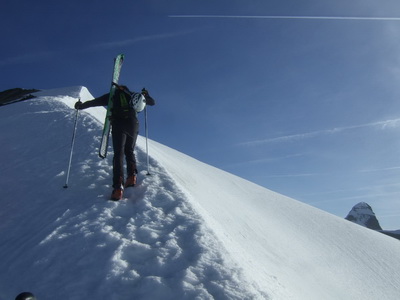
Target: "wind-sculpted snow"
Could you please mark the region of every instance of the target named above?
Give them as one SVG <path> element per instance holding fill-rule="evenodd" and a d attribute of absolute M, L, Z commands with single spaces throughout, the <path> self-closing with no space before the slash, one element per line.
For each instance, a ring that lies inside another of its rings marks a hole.
<path fill-rule="evenodd" d="M 152 160 L 152 176 L 147 176 L 145 171 L 140 172 L 138 186 L 126 190 L 125 199 L 117 203 L 107 200 L 111 191 L 111 178 L 112 150 L 106 160 L 101 160 L 97 157 L 98 137 L 93 131 L 99 132 L 99 123 L 85 113 L 80 114 L 70 180 L 68 190 L 63 188 L 75 113 L 60 102 L 46 98 L 10 106 L 1 116 L 4 123 L 13 125 L 13 129 L 2 135 L 2 141 L 11 146 L 2 152 L 2 177 L 2 196 L 0 253 L 2 254 L 0 284 L 0 299 L 10 299 L 22 290 L 31 290 L 41 299 L 137 299 L 234 299 L 253 298 L 254 294 L 248 291 L 246 283 L 241 281 L 239 268 L 225 258 L 226 252 L 187 201 L 184 195 L 157 162 Z M 144 152 L 138 146 L 137 153 L 140 169 L 144 171 L 146 159 Z"/>
<path fill-rule="evenodd" d="M 153 166 L 151 177 L 142 172 L 137 187 L 126 190 L 126 200 L 117 203 L 105 201 L 106 195 L 98 195 L 98 200 L 84 208 L 70 205 L 51 225 L 52 231 L 39 243 L 38 252 L 48 253 L 50 249 L 62 249 L 61 253 L 48 257 L 37 263 L 37 267 L 43 272 L 47 269 L 61 270 L 66 264 L 71 267 L 70 276 L 63 276 L 52 283 L 56 290 L 70 290 L 69 299 L 81 299 L 83 290 L 92 287 L 85 296 L 102 298 L 106 294 L 108 299 L 173 299 L 232 299 L 242 299 L 244 288 L 238 280 L 238 270 L 227 268 L 223 258 L 224 251 L 214 239 L 212 234 L 203 227 L 200 219 L 188 205 L 183 195 L 165 174 L 164 170 Z M 74 274 L 82 274 L 78 283 L 73 281 Z M 87 270 L 91 270 L 90 275 L 86 276 Z"/>

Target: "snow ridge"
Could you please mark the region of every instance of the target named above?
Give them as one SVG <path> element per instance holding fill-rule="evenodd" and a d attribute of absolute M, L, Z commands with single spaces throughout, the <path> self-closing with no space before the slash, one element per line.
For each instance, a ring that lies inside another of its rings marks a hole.
<path fill-rule="evenodd" d="M 16 129 L 2 136 L 2 142 L 13 145 L 9 151 L 2 150 L 1 157 L 6 159 L 2 169 L 8 174 L 1 186 L 4 197 L 2 201 L 0 251 L 3 258 L 0 267 L 4 271 L 0 277 L 0 299 L 11 299 L 22 290 L 30 290 L 40 299 L 62 299 L 75 300 L 88 298 L 109 299 L 254 299 L 258 293 L 250 290 L 251 284 L 242 281 L 240 268 L 233 263 L 213 234 L 204 225 L 198 214 L 192 209 L 185 196 L 163 168 L 155 161 L 151 159 L 152 175 L 148 177 L 144 171 L 140 173 L 137 187 L 127 189 L 125 194 L 128 199 L 116 203 L 107 200 L 111 191 L 112 151 L 106 160 L 98 160 L 96 147 L 100 144 L 98 135 L 92 133 L 101 130 L 98 122 L 87 112 L 82 112 L 78 121 L 77 135 L 69 188 L 62 189 L 72 128 L 75 114 L 65 106 L 66 100 L 71 106 L 80 95 L 70 93 L 55 100 L 46 95 L 31 101 L 10 105 L 0 111 L 0 118 Z M 145 143 L 140 136 L 137 154 L 140 169 L 146 169 L 143 164 L 146 160 L 142 147 Z M 15 190 L 13 181 L 22 174 L 20 189 Z M 13 126 L 17 124 L 35 124 L 34 128 L 27 126 Z M 21 275 L 27 268 L 29 274 Z M 33 138 L 21 140 L 21 136 Z M 12 203 L 4 199 L 15 199 Z"/>
<path fill-rule="evenodd" d="M 224 262 L 222 249 L 202 225 L 201 221 L 194 211 L 189 207 L 183 195 L 160 167 L 153 165 L 153 174 L 150 178 L 142 172 L 137 187 L 126 190 L 127 199 L 138 199 L 134 201 L 108 202 L 96 203 L 77 215 L 74 208 L 69 208 L 52 224 L 55 228 L 39 244 L 43 251 L 60 246 L 69 253 L 77 253 L 67 259 L 73 264 L 78 259 L 79 269 L 89 269 L 94 262 L 92 259 L 86 260 L 78 257 L 90 257 L 91 250 L 99 261 L 99 266 L 106 271 L 84 282 L 76 295 L 69 295 L 70 299 L 80 299 L 85 285 L 94 287 L 86 297 L 109 295 L 108 299 L 127 299 L 131 297 L 137 299 L 242 299 L 244 294 L 250 300 L 253 296 L 244 290 L 238 279 L 240 274 L 234 269 L 229 270 Z M 60 270 L 65 263 L 65 259 L 57 265 L 57 261 L 47 259 L 39 264 L 43 268 L 52 267 Z M 85 249 L 76 249 L 73 240 L 85 241 Z M 52 283 L 59 285 L 60 290 L 64 286 L 68 286 L 70 278 L 66 282 Z M 119 285 L 121 289 L 109 291 L 110 286 Z M 97 284 L 102 281 L 107 282 L 96 289 Z"/>
<path fill-rule="evenodd" d="M 1 179 L 0 188 L 2 192 L 0 216 L 0 299 L 12 299 L 22 291 L 31 291 L 41 300 L 59 299 L 72 300 L 91 298 L 118 300 L 139 299 L 270 299 L 278 300 L 400 299 L 400 245 L 397 240 L 367 229 L 256 185 L 233 175 L 205 164 L 175 150 L 150 140 L 151 177 L 140 171 L 138 186 L 126 190 L 126 199 L 117 203 L 107 201 L 111 191 L 112 150 L 106 160 L 100 160 L 97 155 L 104 109 L 82 111 L 79 115 L 76 141 L 68 190 L 63 188 L 69 155 L 75 111 L 71 108 L 82 94 L 82 87 L 42 94 L 39 98 L 0 107 L 0 126 L 7 129 L 0 136 Z M 146 170 L 145 139 L 139 136 L 137 150 L 139 170 Z"/>

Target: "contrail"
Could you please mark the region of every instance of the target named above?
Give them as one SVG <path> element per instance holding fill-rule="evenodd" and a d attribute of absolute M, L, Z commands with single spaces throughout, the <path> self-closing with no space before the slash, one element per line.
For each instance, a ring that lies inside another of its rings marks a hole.
<path fill-rule="evenodd" d="M 386 120 L 363 124 L 335 128 L 303 133 L 276 137 L 274 138 L 270 138 L 252 141 L 244 142 L 237 144 L 239 146 L 257 146 L 263 144 L 272 143 L 285 142 L 305 139 L 317 137 L 323 135 L 334 134 L 349 130 L 371 127 L 377 127 L 382 129 L 391 128 L 395 128 L 399 127 L 400 123 L 400 118 L 395 119 Z"/>
<path fill-rule="evenodd" d="M 214 18 L 247 19 L 300 19 L 323 20 L 361 20 L 384 21 L 400 21 L 400 17 L 354 17 L 348 16 L 350 17 L 332 16 L 267 16 L 262 16 L 240 15 L 170 15 L 167 17 L 174 18 Z"/>

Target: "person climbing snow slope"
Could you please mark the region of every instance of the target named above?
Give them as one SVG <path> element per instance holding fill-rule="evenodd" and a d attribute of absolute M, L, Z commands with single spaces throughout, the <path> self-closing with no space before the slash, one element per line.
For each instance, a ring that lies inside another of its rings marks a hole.
<path fill-rule="evenodd" d="M 155 102 L 146 89 L 142 89 L 141 93 L 131 92 L 126 86 L 114 84 L 117 88 L 113 96 L 112 101 L 113 101 L 111 115 L 112 140 L 114 152 L 113 163 L 113 190 L 111 196 L 111 200 L 117 201 L 123 198 L 124 188 L 136 185 L 137 168 L 134 150 L 139 130 L 139 122 L 137 117 L 137 113 L 144 109 L 146 105 L 154 106 Z M 97 98 L 83 103 L 79 101 L 75 103 L 75 109 L 80 110 L 96 106 L 107 106 L 109 99 L 109 92 Z M 127 178 L 124 183 L 124 155 L 126 162 Z"/>

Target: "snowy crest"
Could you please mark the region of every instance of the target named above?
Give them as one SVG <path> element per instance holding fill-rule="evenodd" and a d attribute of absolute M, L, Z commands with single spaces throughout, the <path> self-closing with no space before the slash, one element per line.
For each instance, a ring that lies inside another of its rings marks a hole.
<path fill-rule="evenodd" d="M 94 99 L 94 98 L 87 88 L 83 86 L 74 86 L 72 87 L 60 88 L 41 91 L 33 94 L 38 100 L 53 101 L 60 101 L 68 106 L 68 107 L 73 109 L 76 102 L 79 100 L 83 102 Z M 85 115 L 89 115 L 100 123 L 104 122 L 106 111 L 105 107 L 92 107 L 87 109 L 82 113 Z"/>
<path fill-rule="evenodd" d="M 377 218 L 376 218 L 375 214 L 372 209 L 371 206 L 364 202 L 359 202 L 361 203 L 356 204 L 345 218 L 346 219 L 355 223 L 374 230 L 382 230 L 382 229 Z"/>
<path fill-rule="evenodd" d="M 86 87 L 80 86 L 74 86 L 72 87 L 60 88 L 40 91 L 34 94 L 37 97 L 58 98 L 72 98 L 74 99 L 81 98 L 81 101 L 85 101 L 91 99 L 93 99 L 93 97 L 90 93 Z"/>
<path fill-rule="evenodd" d="M 135 150 L 139 169 L 137 186 L 125 190 L 126 198 L 118 202 L 108 201 L 112 186 L 112 155 L 101 161 L 97 154 L 105 112 L 104 108 L 88 109 L 79 114 L 69 187 L 63 190 L 75 117 L 74 103 L 80 98 L 83 102 L 93 97 L 84 87 L 76 87 L 39 92 L 34 99 L 0 107 L 0 127 L 5 129 L 0 136 L 0 177 L 1 202 L 0 219 L 0 299 L 12 299 L 23 290 L 29 290 L 42 299 L 79 300 L 83 299 L 138 300 L 206 299 L 272 299 L 277 300 L 400 299 L 400 243 L 395 239 L 359 226 L 300 202 L 271 191 L 202 162 L 149 139 L 150 167 L 151 176 L 146 175 L 146 140 L 140 136 Z M 372 210 L 360 209 L 369 217 Z M 103 110 L 103 117 L 99 119 L 99 110 Z"/>

